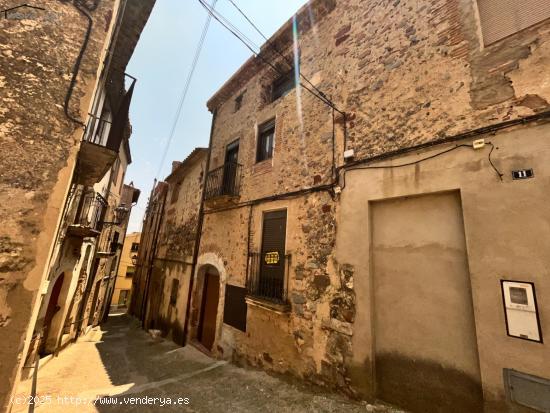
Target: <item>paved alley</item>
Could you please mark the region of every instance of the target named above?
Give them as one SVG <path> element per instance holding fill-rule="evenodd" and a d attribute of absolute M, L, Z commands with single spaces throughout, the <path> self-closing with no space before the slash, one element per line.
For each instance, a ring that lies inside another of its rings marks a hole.
<path fill-rule="evenodd" d="M 36 412 L 155 412 L 159 411 L 218 412 L 292 412 L 296 411 L 305 412 L 399 412 L 394 409 L 380 405 L 375 406 L 362 402 L 353 402 L 339 395 L 327 393 L 312 386 L 290 383 L 257 370 L 239 368 L 229 363 L 210 358 L 191 346 L 183 348 L 167 340 L 155 339 L 143 331 L 135 320 L 126 315 L 111 316 L 107 323 L 92 330 L 88 334 L 43 365 L 39 369 Z M 30 394 L 31 379 L 21 383 L 12 402 L 12 412 L 25 412 L 29 409 L 24 398 Z"/>

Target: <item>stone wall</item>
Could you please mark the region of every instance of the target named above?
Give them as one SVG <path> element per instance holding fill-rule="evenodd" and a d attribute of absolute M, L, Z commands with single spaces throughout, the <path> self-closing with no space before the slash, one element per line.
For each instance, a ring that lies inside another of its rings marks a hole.
<path fill-rule="evenodd" d="M 46 10 L 20 8 L 0 19 L 0 96 L 4 104 L 0 110 L 0 136 L 4 155 L 0 161 L 0 201 L 3 206 L 0 215 L 2 226 L 0 233 L 0 329 L 2 337 L 10 337 L 0 345 L 0 363 L 3 373 L 0 382 L 0 406 L 4 405 L 17 371 L 25 337 L 64 197 L 67 190 L 78 142 L 81 137 L 82 128 L 65 117 L 63 107 L 75 61 L 82 45 L 88 21 L 71 3 L 38 0 L 32 4 Z M 94 24 L 69 106 L 70 115 L 82 120 L 87 112 L 102 54 L 109 31 L 114 9 L 114 0 L 101 1 L 97 10 L 91 12 Z M 5 9 L 22 3 L 4 0 L 0 2 L 0 8 Z"/>
<path fill-rule="evenodd" d="M 530 115 L 549 109 L 548 68 L 550 20 L 487 47 L 483 46 L 475 3 L 469 0 L 338 0 L 317 0 L 302 8 L 298 15 L 297 28 L 302 73 L 317 87 L 329 96 L 339 110 L 346 112 L 345 135 L 343 117 L 337 113 L 333 123 L 332 109 L 301 87 L 272 103 L 267 100 L 267 86 L 276 76 L 273 69 L 252 57 L 207 104 L 216 115 L 213 130 L 210 171 L 223 164 L 227 145 L 239 138 L 239 161 L 243 169 L 239 203 L 217 211 L 213 206 L 205 216 L 199 262 L 217 267 L 222 281 L 218 311 L 218 336 L 213 350 L 216 354 L 281 372 L 287 372 L 354 393 L 358 387 L 372 388 L 370 365 L 351 364 L 353 327 L 358 317 L 354 277 L 359 269 L 347 262 L 339 262 L 335 256 L 336 233 L 340 203 L 331 192 L 298 193 L 276 201 L 265 198 L 336 182 L 332 173 L 333 147 L 337 167 L 343 164 L 343 149 L 354 149 L 356 159 L 367 158 L 428 143 L 433 143 L 471 130 Z M 293 256 L 289 278 L 290 314 L 282 314 L 249 303 L 246 334 L 223 323 L 225 283 L 245 286 L 247 250 L 258 251 L 261 240 L 261 215 L 265 210 L 287 208 L 287 251 Z M 273 159 L 256 163 L 258 125 L 276 117 Z M 288 21 L 271 40 L 285 56 L 292 56 L 292 21 Z M 288 70 L 285 60 L 264 44 L 262 53 L 276 65 Z M 197 303 L 193 319 L 196 325 L 199 309 Z M 235 102 L 241 96 L 240 109 Z M 354 242 L 363 242 L 359 236 Z"/>
<path fill-rule="evenodd" d="M 148 301 L 149 308 L 147 328 L 157 329 L 161 330 L 163 336 L 168 337 L 177 343 L 183 344 L 184 337 L 183 333 L 186 320 L 186 314 L 192 265 L 199 220 L 199 212 L 206 164 L 207 150 L 203 148 L 197 148 L 187 159 L 177 165 L 172 172 L 166 179 L 167 187 L 166 199 L 155 254 L 152 259 L 153 264 L 150 293 Z M 175 281 L 177 286 L 172 297 L 172 287 Z M 151 237 L 150 230 L 146 237 Z"/>

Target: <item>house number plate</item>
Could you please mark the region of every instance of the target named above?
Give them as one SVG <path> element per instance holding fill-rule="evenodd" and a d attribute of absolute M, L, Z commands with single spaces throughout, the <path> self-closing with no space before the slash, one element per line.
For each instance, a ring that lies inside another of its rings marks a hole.
<path fill-rule="evenodd" d="M 526 179 L 535 177 L 534 176 L 534 174 L 533 169 L 523 169 L 519 170 L 516 170 L 512 171 L 512 176 L 514 180 Z"/>

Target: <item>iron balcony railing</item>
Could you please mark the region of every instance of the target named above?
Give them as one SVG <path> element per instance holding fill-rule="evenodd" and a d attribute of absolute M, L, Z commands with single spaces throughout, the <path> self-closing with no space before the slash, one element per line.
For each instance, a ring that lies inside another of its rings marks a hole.
<path fill-rule="evenodd" d="M 105 146 L 107 137 L 107 132 L 112 122 L 108 120 L 97 117 L 90 113 L 89 116 L 84 135 L 83 140 L 99 145 Z"/>
<path fill-rule="evenodd" d="M 85 227 L 98 231 L 101 231 L 101 221 L 107 206 L 105 199 L 99 194 L 93 192 L 91 193 L 87 193 L 83 195 L 74 221 L 74 225 Z"/>
<path fill-rule="evenodd" d="M 276 303 L 285 305 L 287 304 L 288 278 L 291 256 L 287 255 L 279 257 L 277 253 L 276 257 L 272 251 L 268 253 L 251 253 L 249 256 L 249 271 L 246 284 L 247 288 L 247 294 L 252 297 L 255 297 Z"/>
<path fill-rule="evenodd" d="M 241 171 L 242 167 L 240 164 L 233 162 L 229 162 L 224 164 L 224 165 L 213 170 L 208 173 L 206 178 L 205 193 L 205 200 L 207 200 L 223 196 L 238 196 L 240 191 Z"/>

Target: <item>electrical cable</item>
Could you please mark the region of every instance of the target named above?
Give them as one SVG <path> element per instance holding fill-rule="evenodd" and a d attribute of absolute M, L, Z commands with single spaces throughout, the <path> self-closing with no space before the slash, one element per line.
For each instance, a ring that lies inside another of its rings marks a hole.
<path fill-rule="evenodd" d="M 263 38 L 268 46 L 272 48 L 275 52 L 283 58 L 289 66 L 290 70 L 294 67 L 294 63 L 289 60 L 289 58 L 282 53 L 264 34 L 252 21 L 237 5 L 233 0 L 228 0 L 238 11 L 251 25 Z M 299 70 L 299 75 L 314 89 L 319 93 L 319 95 L 331 103 L 333 109 L 337 110 L 334 103 L 329 99 L 327 95 L 318 88 L 304 75 Z M 338 112 L 342 114 L 339 110 Z"/>
<path fill-rule="evenodd" d="M 64 106 L 64 112 L 67 118 L 73 122 L 83 127 L 87 126 L 82 121 L 73 116 L 69 112 L 69 106 L 73 91 L 76 85 L 77 77 L 79 73 L 81 63 L 88 44 L 93 26 L 93 19 L 89 12 L 91 10 L 95 10 L 99 4 L 99 0 L 97 0 L 92 8 L 85 6 L 82 2 L 75 0 L 73 3 L 74 7 L 83 15 L 87 18 L 88 24 L 84 38 L 78 55 L 73 67 L 71 80 L 65 97 Z M 60 0 L 63 4 L 64 0 Z"/>
<path fill-rule="evenodd" d="M 228 20 L 219 13 L 215 12 L 206 5 L 203 0 L 198 0 L 201 5 L 206 9 L 208 13 L 239 40 L 252 52 L 254 56 L 259 57 L 264 63 L 272 68 L 276 72 L 283 77 L 287 74 L 280 70 L 272 63 L 268 60 L 262 55 L 261 50 L 257 51 L 239 35 L 240 31 L 231 24 L 232 28 L 228 26 L 230 25 L 224 23 L 222 19 L 226 21 Z M 300 86 L 309 92 L 320 100 L 328 106 L 332 108 L 340 114 L 344 115 L 344 113 L 340 110 L 327 98 L 313 91 L 312 89 L 300 82 Z"/>
<path fill-rule="evenodd" d="M 491 150 L 489 152 L 488 156 L 488 160 L 490 164 L 496 173 L 498 174 L 500 181 L 503 181 L 503 175 L 497 168 L 492 161 L 491 156 L 492 153 L 495 148 L 495 146 L 490 142 L 486 142 L 486 144 L 491 146 Z"/>
<path fill-rule="evenodd" d="M 206 36 L 211 20 L 212 14 L 209 14 L 204 25 L 192 62 L 191 67 L 185 82 L 178 104 L 176 112 L 164 150 L 161 159 L 156 177 L 160 179 L 160 174 L 176 129 L 181 114 L 182 108 L 188 92 L 198 61 Z M 212 4 L 212 8 L 214 8 L 218 0 L 213 0 Z"/>
<path fill-rule="evenodd" d="M 348 168 L 344 166 L 339 169 L 345 171 L 342 175 L 343 183 L 341 186 L 341 190 L 345 189 L 346 184 L 345 177 L 346 172 L 355 170 L 370 169 L 391 169 L 415 165 L 427 160 L 429 160 L 450 152 L 463 147 L 472 148 L 472 144 L 459 144 L 450 148 L 429 156 L 414 161 L 396 165 L 373 165 L 355 166 Z M 496 167 L 492 162 L 491 155 L 494 149 L 494 145 L 490 142 L 486 142 L 487 145 L 491 146 L 491 150 L 489 151 L 488 158 L 490 164 L 499 177 L 501 181 L 503 175 Z"/>

